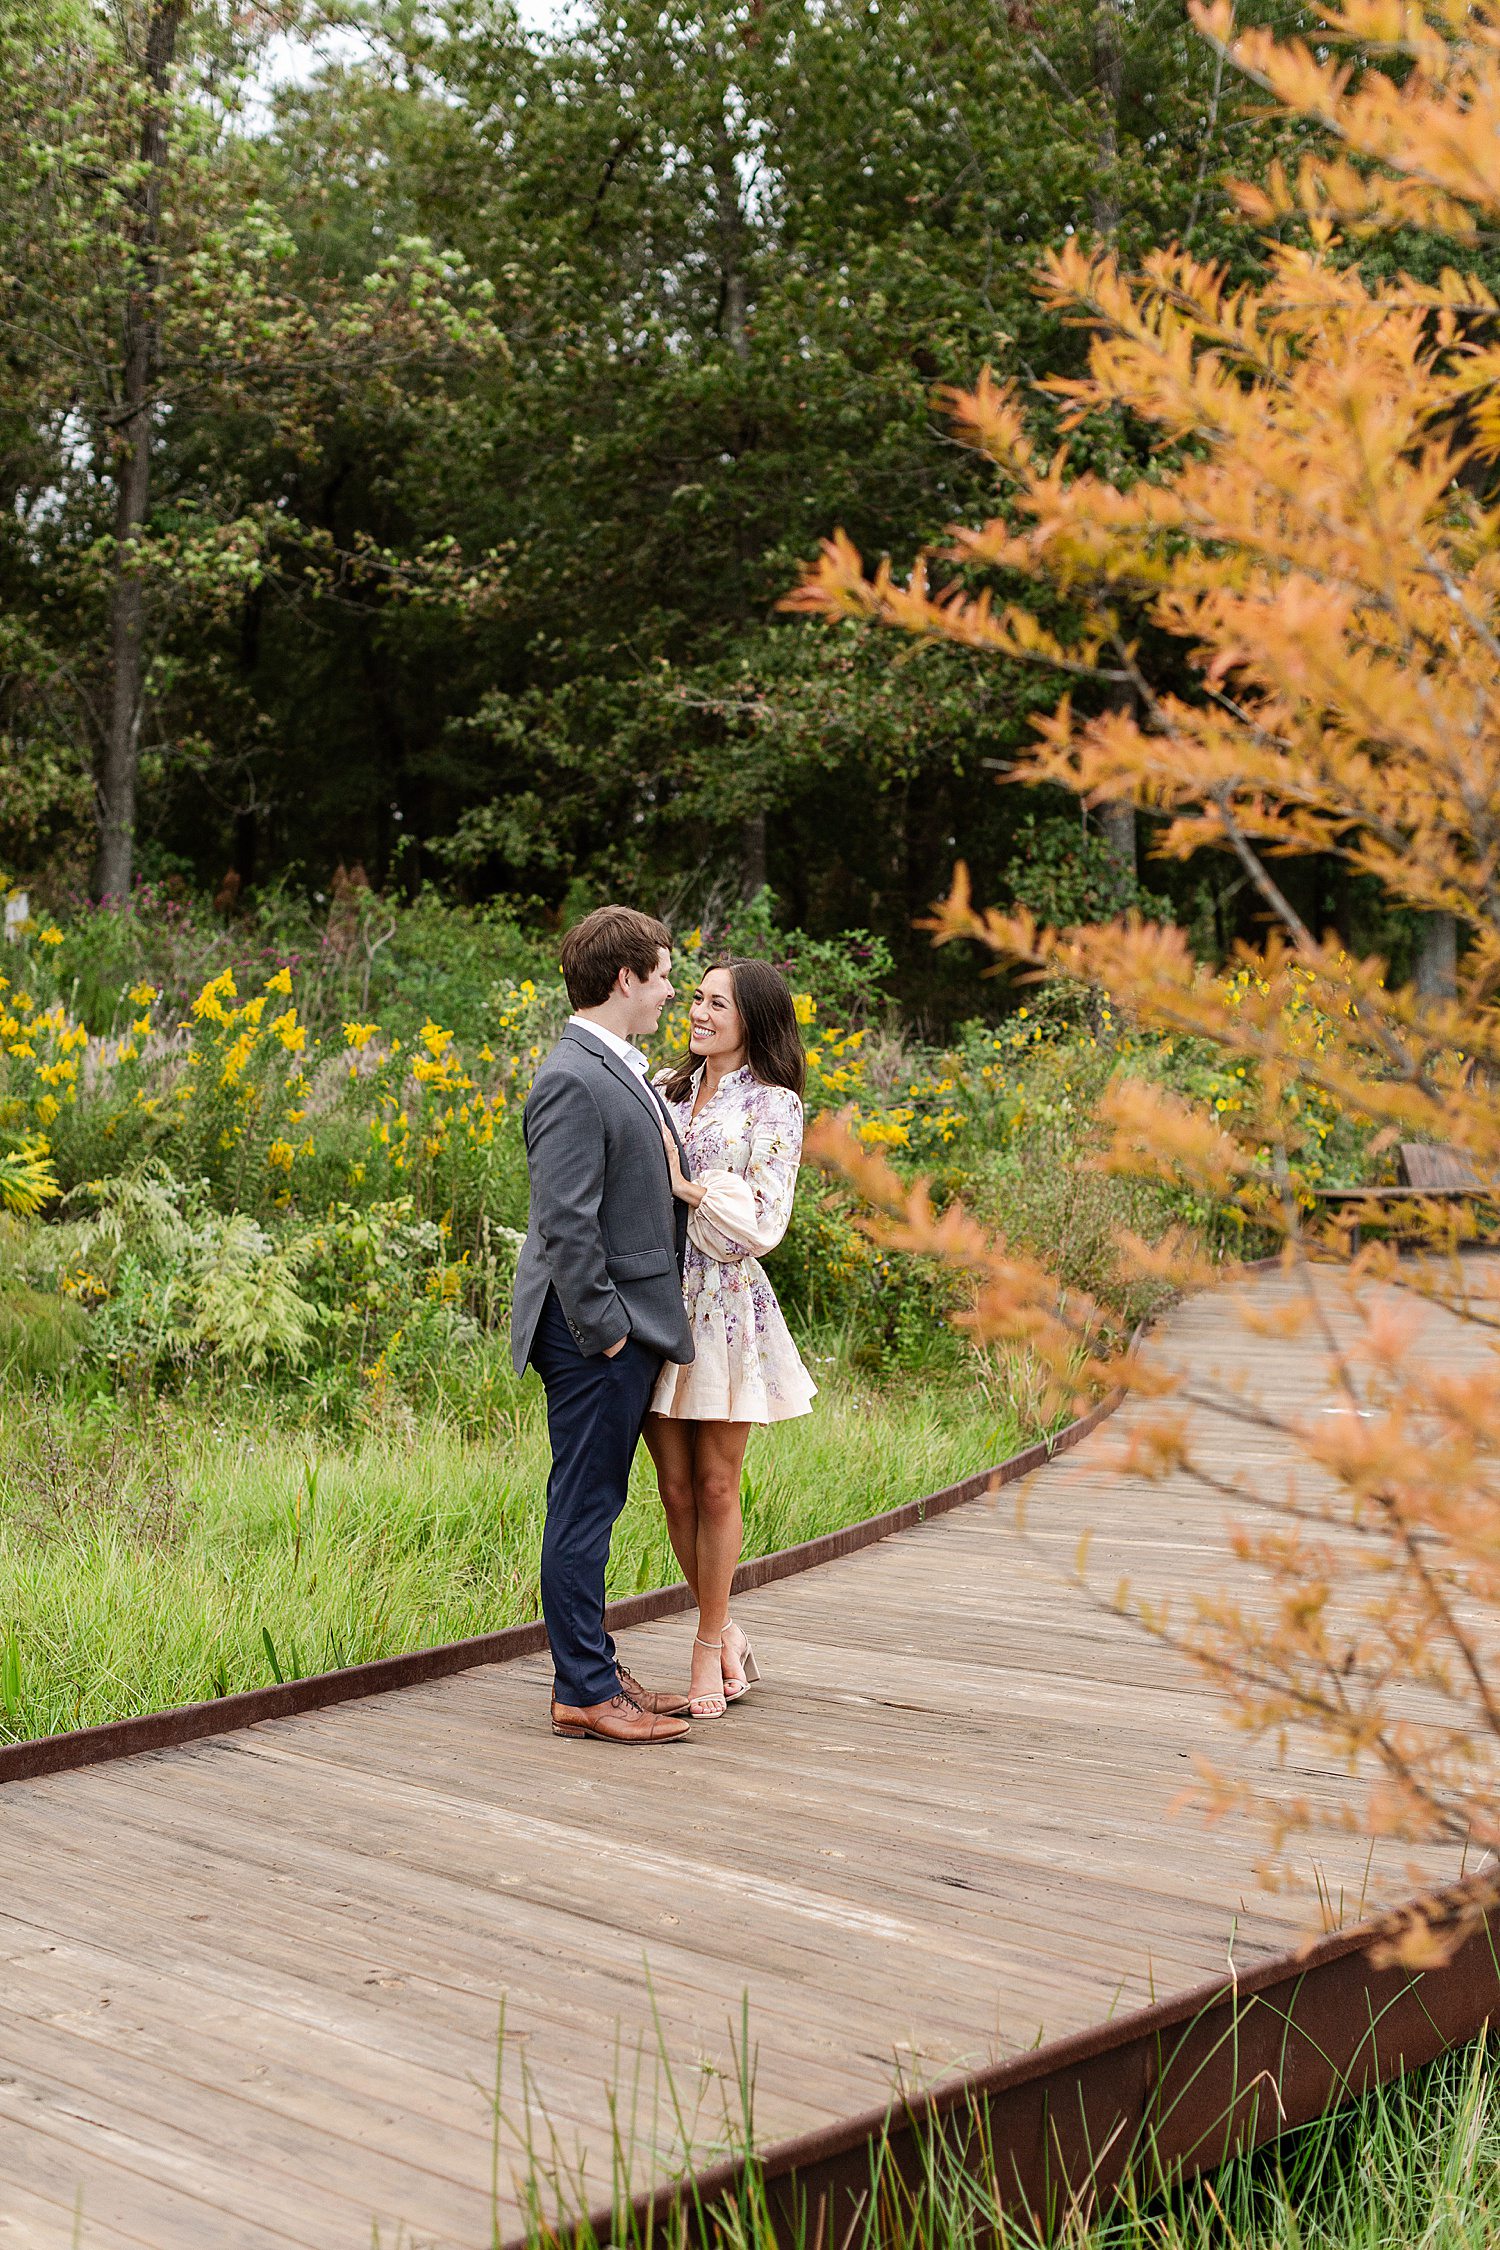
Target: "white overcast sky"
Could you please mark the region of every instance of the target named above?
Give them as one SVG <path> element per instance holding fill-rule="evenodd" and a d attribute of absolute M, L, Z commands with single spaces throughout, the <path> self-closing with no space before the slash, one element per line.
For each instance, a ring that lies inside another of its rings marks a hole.
<path fill-rule="evenodd" d="M 258 80 L 258 99 L 252 99 L 249 108 L 252 126 L 269 122 L 269 98 L 278 86 L 308 82 L 325 61 L 357 59 L 365 43 L 357 30 L 332 29 L 313 41 L 281 34 L 269 41 Z M 540 29 L 556 23 L 565 14 L 567 0 L 514 0 L 522 25 Z"/>

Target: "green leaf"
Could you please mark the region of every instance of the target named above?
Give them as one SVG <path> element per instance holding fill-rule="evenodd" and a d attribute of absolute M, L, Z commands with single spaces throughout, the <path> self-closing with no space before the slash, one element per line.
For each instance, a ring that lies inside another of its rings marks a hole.
<path fill-rule="evenodd" d="M 23 1681 L 18 1641 L 15 1631 L 7 1632 L 3 1649 L 0 1653 L 0 1702 L 3 1706 L 7 1719 L 14 1720 L 20 1712 L 23 1696 Z"/>

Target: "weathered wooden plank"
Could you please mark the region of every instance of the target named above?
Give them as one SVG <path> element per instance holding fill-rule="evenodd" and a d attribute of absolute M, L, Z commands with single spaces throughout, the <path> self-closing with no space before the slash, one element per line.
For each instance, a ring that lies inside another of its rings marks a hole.
<path fill-rule="evenodd" d="M 373 2219 L 387 2235 L 416 2228 L 440 2240 L 481 2242 L 490 2230 L 494 2204 L 480 2180 L 464 2188 L 423 2166 L 396 2163 L 368 2142 L 358 2146 L 332 2137 L 321 2101 L 298 2119 L 204 2088 L 192 2072 L 190 2041 L 179 2069 L 132 2067 L 128 2057 L 32 2016 L 22 2019 L 0 2005 L 0 2028 L 9 2058 L 0 2088 L 0 2117 L 43 2127 L 62 2144 L 82 2149 L 107 2144 L 118 2166 L 168 2182 L 202 2199 L 209 2210 L 240 2225 L 262 2226 L 321 2250 L 368 2243 Z"/>
<path fill-rule="evenodd" d="M 198 1837 L 212 1848 L 248 1851 L 256 1867 L 281 1861 L 312 1876 L 343 1863 L 327 1849 L 378 1852 L 373 1881 L 391 1881 L 391 1856 L 400 1853 L 423 1886 L 457 1874 L 487 1886 L 494 1866 L 484 1832 L 494 1834 L 497 1848 L 510 1847 L 532 1818 L 502 1804 L 468 1806 L 457 1834 L 408 1843 L 409 1815 L 367 1776 L 354 1769 L 342 1777 L 343 1804 L 335 1776 L 308 1801 L 306 1815 L 325 1841 L 297 1833 L 296 1801 L 290 1788 L 276 1790 L 280 1824 L 274 1834 L 256 1831 L 253 1814 L 265 1802 L 254 1786 L 243 1796 L 238 1778 L 226 1772 L 215 1792 L 222 1804 L 234 1803 L 249 1816 L 243 1825 L 214 1825 L 212 1812 L 198 1812 Z M 769 1897 L 768 1964 L 790 1942 L 776 1932 L 789 1911 L 813 1916 L 812 1945 L 826 1977 L 849 1962 L 856 1986 L 879 1960 L 879 1947 L 892 1940 L 921 1947 L 932 1975 L 940 1975 L 943 1956 L 958 1964 L 959 1991 L 966 1990 L 975 1952 L 968 1924 L 981 1911 L 983 1948 L 1001 1966 L 1005 1952 L 996 1952 L 990 1909 L 979 1900 L 973 1910 L 938 1881 L 930 1857 L 936 1838 L 917 1842 L 924 1876 L 916 1890 L 905 1856 L 875 1861 L 876 1831 L 863 1876 L 865 1908 L 846 1909 L 838 1888 L 851 1849 L 859 1856 L 858 1831 L 847 1827 L 840 1848 L 804 1844 L 818 1887 L 808 1888 L 806 1857 L 796 1887 L 776 1877 Z M 701 1889 L 713 1877 L 726 1908 L 739 1906 L 755 1871 L 754 1855 L 743 1852 L 733 1871 L 706 1864 L 686 1836 L 673 1857 L 662 1846 L 655 1855 L 655 1882 L 640 1903 L 635 1889 L 622 1890 L 613 1871 L 616 1839 L 548 1823 L 532 1840 L 543 1852 L 538 1879 L 549 1885 L 551 1905 L 570 1903 L 597 1920 L 602 1907 L 645 1940 L 660 1939 L 655 1908 L 661 1895 L 678 1887 Z M 1149 1935 L 1157 1926 L 1151 1898 L 1115 1883 L 1079 1848 L 1071 1856 L 1086 1872 L 1102 1914 L 1123 1903 L 1123 1921 Z M 100 1773 L 100 1787 L 118 1800 L 116 1817 L 141 1826 L 148 1839 L 159 1812 L 129 1800 L 123 1773 Z M 1062 1958 L 1071 1964 L 1066 1987 L 1075 1990 L 1078 1953 L 1119 1964 L 1119 1937 L 1082 1933 Z M 709 1925 L 712 1943 L 736 1965 L 744 1958 L 742 1916 Z M 1050 1908 L 1038 1921 L 1027 1952 L 1040 1965 L 1059 1944 Z M 1221 1937 L 1194 1953 L 1195 1969 L 1220 1961 L 1236 1905 L 1225 1907 Z M 1013 1919 L 1024 1920 L 1008 1865 L 992 1877 Z M 1184 1871 L 1177 1889 L 1179 1925 L 1182 1893 L 1202 1877 L 1189 1860 L 1190 1838 L 1183 1834 Z M 861 1912 L 877 1947 L 871 1963 L 864 1960 L 856 1921 Z M 190 1782 L 182 1781 L 184 1809 L 191 1813 L 202 1801 Z M 549 1849 L 565 1855 L 566 1875 L 547 1873 Z M 462 1894 L 455 1911 L 490 1911 Z M 791 1848 L 783 1820 L 777 1849 Z M 286 1861 L 294 1845 L 311 1856 Z M 592 1888 L 586 1870 L 591 1853 L 596 1863 Z M 826 1814 L 837 1820 L 837 1799 L 829 1799 Z M 431 1808 L 440 1802 L 430 1789 L 423 1796 Z M 479 1817 L 480 1834 L 471 1835 L 472 1815 Z M 882 1917 L 870 1927 L 870 1906 Z M 515 1913 L 513 1893 L 503 1914 Z"/>
<path fill-rule="evenodd" d="M 216 1857 L 210 1886 L 168 1887 L 169 1870 L 147 1836 L 133 1855 L 123 1856 L 118 1836 L 113 1857 L 122 1862 L 122 1898 L 152 1867 L 165 1902 L 185 1903 L 213 1893 L 234 1903 L 238 1919 L 264 1932 L 302 1979 L 320 1975 L 322 1959 L 347 1974 L 396 1955 L 409 1970 L 470 2001 L 467 2034 L 475 2033 L 474 2006 L 496 2019 L 502 1960 L 505 1990 L 533 2014 L 553 2014 L 596 2037 L 609 2033 L 622 2006 L 640 2010 L 642 1962 L 649 1956 L 657 2007 L 670 2018 L 677 1994 L 715 1998 L 718 2025 L 736 2015 L 752 1957 L 757 1965 L 757 2016 L 784 2013 L 789 2026 L 803 2021 L 809 1983 L 838 2007 L 846 2028 L 867 2044 L 890 2014 L 880 1992 L 892 1982 L 898 1961 L 919 1970 L 928 2020 L 961 2050 L 972 2040 L 974 1969 L 985 1966 L 997 1988 L 1026 1994 L 1025 2044 L 1035 2035 L 1037 2009 L 1075 1997 L 1079 1984 L 1033 1960 L 1025 1946 L 965 1952 L 947 1974 L 940 1960 L 855 1931 L 830 1895 L 817 1949 L 776 1944 L 769 1924 L 748 1933 L 742 1920 L 715 1929 L 715 1951 L 678 1938 L 682 1914 L 663 1910 L 670 1891 L 609 1921 L 607 1898 L 592 1913 L 570 1918 L 553 1903 L 504 1893 L 480 1907 L 462 1886 L 437 1872 L 371 1867 L 371 1894 L 389 1908 L 383 1929 L 354 1953 L 342 1950 L 332 1925 L 336 1918 L 316 1889 L 341 1861 L 337 1844 L 278 1851 L 281 1912 L 264 1901 L 265 1874 L 251 1858 L 246 1881 Z M 437 1951 L 428 1954 L 420 1922 L 406 1935 L 402 1917 L 424 1914 Z M 39 1884 L 29 1909 L 47 1914 L 47 1885 Z M 100 1878 L 86 1878 L 77 1887 L 86 1899 L 98 1895 Z M 20 1890 L 6 1901 L 12 1917 L 20 1914 L 26 1893 Z M 357 1926 L 346 1942 L 360 1946 Z"/>
<path fill-rule="evenodd" d="M 554 2127 L 543 2154 L 585 2201 L 609 2183 L 611 2078 L 622 2084 L 636 2180 L 683 2155 L 662 2073 L 690 2089 L 689 2144 L 698 2160 L 722 2147 L 742 1995 L 748 1995 L 762 2133 L 792 2133 L 945 2074 L 1086 2026 L 1223 1969 L 1279 1954 L 1301 1933 L 1306 1902 L 1255 1891 L 1251 1829 L 1165 1820 L 1192 1753 L 1208 1744 L 1265 1769 L 1265 1752 L 1230 1738 L 1196 1674 L 1066 1581 L 1078 1532 L 1092 1526 L 1099 1579 L 1127 1571 L 1154 1597 L 1192 1598 L 1225 1566 L 1227 1509 L 1177 1478 L 1144 1490 L 1112 1466 L 1132 1407 L 1030 1483 L 1025 1544 L 1015 1539 L 1014 1494 L 953 1513 L 737 1603 L 768 1676 L 757 1696 L 681 1748 L 632 1759 L 550 1737 L 545 1660 L 528 1659 L 122 1763 L 8 1786 L 0 1800 L 12 1880 L 0 1909 L 0 2028 L 25 2065 L 0 2091 L 0 2194 L 26 2215 L 0 2242 L 69 2244 L 76 2187 L 100 2242 L 204 2250 L 368 2244 L 371 2219 L 416 2241 L 489 2248 L 488 2104 L 502 1991 L 510 2061 L 524 2065 L 531 2100 L 505 2117 L 499 2182 L 501 2231 L 516 2231 L 527 2132 Z M 1246 1334 L 1234 1298 L 1265 1312 L 1293 1304 L 1296 1283 L 1274 1274 L 1178 1308 L 1155 1348 L 1202 1373 L 1244 1371 L 1284 1411 L 1318 1416 L 1331 1398 L 1315 1337 Z M 1240 1416 L 1200 1407 L 1196 1434 L 1252 1514 L 1289 1468 L 1284 1439 Z M 685 1627 L 673 1618 L 631 1634 L 627 1659 L 645 1678 L 670 1680 L 685 1668 Z M 1426 1308 L 1421 1346 L 1453 1369 L 1485 1366 L 1486 1343 Z M 1365 1850 L 1352 1838 L 1319 1847 L 1326 1882 L 1358 1901 Z M 1334 1813 L 1350 1801 L 1347 1776 L 1309 1770 L 1304 1791 Z M 1356 1332 L 1327 1278 L 1317 1284 L 1338 1333 Z M 1492 1291 L 1500 1259 L 1471 1261 L 1475 1289 Z"/>
<path fill-rule="evenodd" d="M 196 2084 L 296 2118 L 319 2114 L 330 2136 L 379 2149 L 420 2171 L 432 2169 L 457 2182 L 487 2178 L 492 2132 L 491 2104 L 482 2089 L 453 2074 L 392 2056 L 374 2042 L 356 2045 L 302 2019 L 295 2023 L 260 2004 L 215 1993 L 196 1979 L 191 1986 L 191 2064 Z M 61 1944 L 0 1916 L 0 1950 L 5 2010 L 22 2024 L 33 2016 L 118 2055 L 123 2063 L 176 2076 L 183 2064 L 184 1982 L 157 1976 L 140 1958 L 74 1937 Z"/>
<path fill-rule="evenodd" d="M 42 2191 L 53 2184 L 38 2147 L 28 2149 L 12 2171 L 6 2163 L 4 2137 L 0 2134 L 0 2244 L 7 2250 L 51 2250 L 51 2246 L 66 2238 L 70 2250 L 155 2250 L 139 2235 L 128 2235 L 105 2225 L 83 2208 L 81 2195 L 61 2198 Z"/>

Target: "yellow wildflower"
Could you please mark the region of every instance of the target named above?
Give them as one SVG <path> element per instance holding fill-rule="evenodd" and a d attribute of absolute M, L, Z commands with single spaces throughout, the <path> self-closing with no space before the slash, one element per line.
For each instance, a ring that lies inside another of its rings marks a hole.
<path fill-rule="evenodd" d="M 291 1007 L 272 1021 L 270 1028 L 288 1053 L 299 1053 L 306 1046 L 306 1028 L 297 1024 L 295 1007 Z"/>
<path fill-rule="evenodd" d="M 146 1006 L 156 1001 L 160 996 L 159 989 L 145 979 L 139 981 L 129 989 L 127 997 L 137 1005 Z"/>
<path fill-rule="evenodd" d="M 817 1012 L 817 1003 L 810 993 L 804 992 L 793 994 L 793 1006 L 796 1019 L 799 1024 L 806 1026 L 812 1024 Z"/>
<path fill-rule="evenodd" d="M 268 994 L 278 994 L 285 997 L 290 997 L 292 989 L 290 969 L 284 965 L 272 977 L 266 980 L 263 990 Z"/>
<path fill-rule="evenodd" d="M 362 1051 L 379 1031 L 380 1027 L 376 1022 L 364 1023 L 357 1021 L 348 1021 L 343 1024 L 343 1032 L 347 1045 Z"/>
<path fill-rule="evenodd" d="M 278 1138 L 268 1146 L 266 1157 L 268 1166 L 290 1173 L 296 1152 L 286 1139 Z"/>
<path fill-rule="evenodd" d="M 254 1048 L 255 1041 L 253 1031 L 244 1031 L 239 1035 L 226 1055 L 220 1076 L 220 1086 L 227 1088 L 237 1084 Z"/>
<path fill-rule="evenodd" d="M 461 1079 L 454 1075 L 450 1062 L 445 1059 L 431 1059 L 421 1056 L 412 1065 L 412 1073 L 419 1083 L 434 1086 L 442 1091 L 448 1091 L 461 1084 Z"/>
<path fill-rule="evenodd" d="M 38 942 L 55 947 L 63 942 L 63 932 L 56 925 L 50 925 L 39 933 Z"/>
<path fill-rule="evenodd" d="M 44 1138 L 34 1137 L 24 1141 L 21 1146 L 0 1157 L 0 1206 L 25 1217 L 33 1217 L 45 1202 L 60 1197 L 62 1190 L 55 1176 L 48 1144 Z"/>
<path fill-rule="evenodd" d="M 868 1144 L 905 1147 L 909 1142 L 910 1112 L 892 1112 L 887 1115 L 868 1118 L 860 1123 L 858 1129 L 859 1138 Z"/>
<path fill-rule="evenodd" d="M 223 1001 L 236 998 L 237 993 L 232 971 L 227 969 L 217 977 L 207 982 L 191 1005 L 191 1012 L 195 1019 L 212 1021 L 226 1027 L 231 1020 Z"/>

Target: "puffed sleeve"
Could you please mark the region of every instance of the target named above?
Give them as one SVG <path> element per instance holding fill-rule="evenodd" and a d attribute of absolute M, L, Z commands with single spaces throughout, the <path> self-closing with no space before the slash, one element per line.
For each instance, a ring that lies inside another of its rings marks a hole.
<path fill-rule="evenodd" d="M 791 1216 L 801 1155 L 803 1116 L 801 1101 L 788 1088 L 758 1088 L 751 1150 L 745 1172 L 723 1169 L 700 1175 L 704 1198 L 688 1215 L 688 1236 L 705 1255 L 723 1263 L 770 1251 L 782 1240 Z"/>

